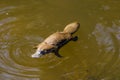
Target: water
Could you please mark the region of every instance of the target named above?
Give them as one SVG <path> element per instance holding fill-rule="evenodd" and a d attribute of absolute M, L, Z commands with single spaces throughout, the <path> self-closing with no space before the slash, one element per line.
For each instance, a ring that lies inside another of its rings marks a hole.
<path fill-rule="evenodd" d="M 96 0 L 66 0 L 62 1 L 56 0 L 13 0 L 9 1 L 7 0 L 1 0 L 0 3 L 0 80 L 120 80 L 120 47 L 119 49 L 120 43 L 120 5 L 120 0 L 108 0 L 104 1 L 104 0 L 100 1 Z M 34 46 L 44 40 L 48 36 L 53 33 L 57 31 L 62 31 L 66 24 L 76 21 L 81 22 L 81 27 L 79 31 L 74 35 L 78 35 L 79 39 L 77 42 L 71 42 L 66 45 L 60 50 L 60 54 L 65 57 L 61 58 L 56 57 L 54 54 L 49 54 L 42 57 L 43 58 L 35 59 L 31 58 L 31 56 L 35 51 L 33 48 Z"/>

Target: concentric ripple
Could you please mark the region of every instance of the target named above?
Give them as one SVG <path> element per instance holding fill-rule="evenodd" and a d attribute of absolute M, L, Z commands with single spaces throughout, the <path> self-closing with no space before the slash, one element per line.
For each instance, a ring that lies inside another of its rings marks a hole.
<path fill-rule="evenodd" d="M 31 58 L 31 54 L 33 54 L 35 50 L 33 49 L 32 49 L 34 42 L 31 41 L 33 40 L 29 40 L 28 36 L 23 38 L 24 39 L 18 39 L 12 40 L 15 38 L 11 38 L 15 36 L 9 36 L 6 41 L 0 42 L 1 46 L 0 51 L 1 52 L 0 57 L 0 68 L 1 66 L 0 70 L 3 74 L 4 71 L 4 73 L 9 74 L 13 76 L 17 76 L 22 77 L 21 80 L 23 77 L 28 79 L 29 78 L 33 78 L 31 79 L 35 78 L 35 80 L 40 77 L 41 74 L 43 69 L 45 69 L 45 66 L 47 66 L 47 68 L 53 68 L 59 65 L 60 65 L 61 62 L 63 62 L 63 60 L 61 61 L 56 61 L 56 58 L 53 58 L 53 55 L 49 55 L 49 59 L 47 54 L 46 56 L 45 56 L 39 59 L 33 59 Z M 39 40 L 42 38 L 38 39 Z M 3 34 L 5 34 L 4 32 Z M 29 37 L 31 37 L 30 35 Z M 46 57 L 48 58 L 45 58 Z M 51 65 L 48 65 L 49 64 Z"/>
<path fill-rule="evenodd" d="M 18 41 L 13 38 L 11 38 L 15 36 L 11 36 L 9 31 L 2 33 L 1 34 L 0 45 L 1 45 L 0 50 L 0 67 L 1 67 L 0 69 L 1 71 L 6 73 L 11 74 L 22 76 L 33 77 L 39 76 L 38 74 L 40 70 L 36 68 L 33 68 L 31 63 L 33 62 L 31 61 L 30 60 L 30 56 L 31 50 L 28 50 L 30 49 L 29 47 L 31 47 L 31 45 L 28 40 L 26 43 L 26 41 L 18 40 Z M 29 48 L 26 48 L 23 46 L 28 45 L 28 47 Z M 31 74 L 34 73 L 35 71 L 36 75 Z M 22 42 L 24 43 L 21 43 Z M 26 65 L 28 66 L 25 66 Z"/>
<path fill-rule="evenodd" d="M 99 23 L 100 24 L 97 24 L 94 31 L 93 30 L 93 34 L 96 38 L 97 43 L 101 48 L 99 49 L 104 49 L 105 53 L 110 53 L 108 52 L 115 53 L 116 51 L 116 47 L 119 47 L 120 33 L 120 27 L 115 24 L 114 23 L 112 27 L 107 27 Z"/>
<path fill-rule="evenodd" d="M 17 22 L 15 21 L 19 20 L 17 16 L 17 18 L 13 16 L 13 17 L 6 16 L 2 19 L 0 19 L 0 79 L 4 79 L 3 80 L 7 79 L 16 80 L 17 79 L 22 80 L 40 80 L 41 75 L 44 69 L 53 68 L 61 64 L 64 60 L 65 60 L 69 58 L 66 58 L 60 61 L 60 60 L 55 57 L 53 59 L 53 55 L 47 55 L 39 59 L 35 59 L 31 58 L 31 55 L 36 51 L 33 48 L 36 42 L 40 42 L 44 39 L 42 37 L 28 34 L 24 34 L 24 32 L 28 32 L 23 30 L 28 30 L 24 28 L 24 29 L 18 26 L 16 28 L 16 25 L 11 23 Z M 10 12 L 15 7 L 10 7 L 9 9 L 8 7 L 6 8 L 1 10 L 1 15 L 5 14 L 6 15 L 5 13 Z M 23 31 L 23 32 L 22 34 L 22 30 Z M 17 32 L 18 30 L 19 32 Z M 20 31 L 21 33 L 19 33 Z M 47 57 L 49 58 L 46 58 Z"/>
<path fill-rule="evenodd" d="M 10 12 L 14 9 L 16 8 L 13 6 L 7 6 L 9 7 L 5 7 L 1 9 L 0 10 L 0 15 L 4 15 L 4 16 L 3 20 L 1 17 L 0 22 L 0 72 L 1 76 L 0 74 L 0 79 L 6 80 L 7 79 L 12 80 L 10 79 L 15 80 L 16 80 L 16 76 L 18 76 L 17 79 L 32 80 L 35 78 L 35 80 L 37 80 L 37 76 L 39 80 L 40 75 L 40 71 L 41 72 L 39 68 L 35 68 L 32 66 L 36 66 L 32 64 L 36 62 L 38 61 L 33 60 L 31 60 L 30 54 L 31 56 L 32 49 L 29 48 L 33 46 L 32 44 L 33 44 L 32 42 L 27 40 L 28 39 L 19 39 L 21 38 L 13 34 L 12 33 L 13 30 L 16 26 L 12 24 L 14 22 L 19 19 L 15 18 L 17 17 L 12 16 L 10 17 L 8 16 Z M 32 61 L 36 61 L 34 62 Z"/>
<path fill-rule="evenodd" d="M 99 56 L 96 61 L 98 62 L 95 65 L 95 67 L 99 67 L 100 68 L 96 71 L 98 72 L 93 75 L 95 75 L 101 79 L 111 78 L 111 75 L 116 74 L 118 74 L 117 70 L 116 72 L 117 67 L 119 67 L 120 65 L 119 64 L 120 56 L 119 58 L 120 52 L 120 47 L 119 49 L 120 43 L 120 27 L 114 23 L 113 24 L 112 26 L 107 26 L 100 23 L 96 24 L 95 28 L 92 34 L 95 36 L 97 44 L 98 44 L 99 49 L 97 54 L 99 55 Z M 103 75 L 105 74 L 108 76 Z"/>

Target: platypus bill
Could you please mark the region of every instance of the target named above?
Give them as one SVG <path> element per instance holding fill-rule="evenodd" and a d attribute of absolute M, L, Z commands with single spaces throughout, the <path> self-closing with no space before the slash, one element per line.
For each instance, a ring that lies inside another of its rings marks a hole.
<path fill-rule="evenodd" d="M 75 23 L 68 24 L 64 29 L 64 30 L 60 32 L 56 32 L 51 35 L 45 39 L 42 43 L 38 44 L 35 48 L 36 48 L 36 52 L 30 57 L 34 58 L 38 58 L 41 57 L 41 56 L 46 54 L 49 53 L 53 53 L 58 57 L 62 57 L 59 53 L 59 49 L 67 43 L 72 40 L 73 41 L 75 41 L 79 38 L 77 36 L 73 36 L 73 32 L 74 33 L 79 29 L 80 25 L 78 22 L 73 22 Z"/>

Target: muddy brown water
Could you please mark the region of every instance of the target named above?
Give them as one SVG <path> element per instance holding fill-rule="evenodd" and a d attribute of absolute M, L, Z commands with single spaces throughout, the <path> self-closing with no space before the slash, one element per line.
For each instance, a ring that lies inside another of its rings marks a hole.
<path fill-rule="evenodd" d="M 5 0 L 0 0 L 0 80 L 120 80 L 120 0 L 65 0 L 63 1 L 57 0 Z M 73 35 L 78 35 L 79 39 L 77 42 L 71 42 L 66 45 L 60 50 L 60 54 L 65 57 L 61 58 L 56 57 L 53 53 L 44 56 L 38 59 L 31 58 L 31 56 L 35 51 L 33 48 L 33 46 L 41 42 L 48 36 L 53 33 L 57 31 L 62 31 L 65 25 L 75 21 L 80 22 L 81 26 L 78 32 Z"/>

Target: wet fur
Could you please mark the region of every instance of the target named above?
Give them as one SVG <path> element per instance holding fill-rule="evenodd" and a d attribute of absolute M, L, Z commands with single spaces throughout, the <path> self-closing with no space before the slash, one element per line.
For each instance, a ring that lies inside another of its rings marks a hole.
<path fill-rule="evenodd" d="M 72 34 L 76 32 L 78 29 L 80 25 L 78 24 L 80 23 L 76 23 L 75 28 L 73 25 L 71 28 L 71 25 L 67 25 L 63 31 L 64 32 L 58 32 L 54 33 L 47 38 L 41 43 L 37 46 L 35 47 L 34 48 L 38 50 L 42 50 L 46 52 L 43 54 L 42 55 L 49 53 L 53 52 L 51 53 L 53 53 L 58 57 L 62 57 L 59 53 L 59 49 L 70 41 L 77 41 L 78 39 L 78 37 L 77 36 L 73 37 Z"/>

